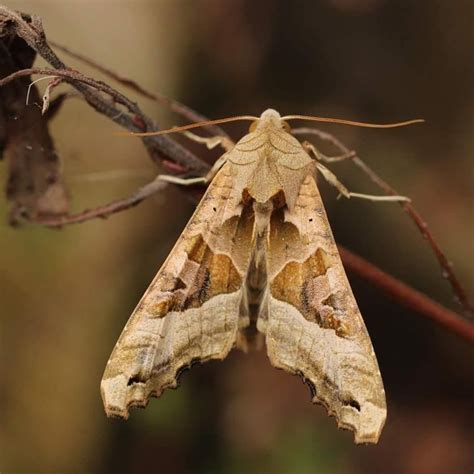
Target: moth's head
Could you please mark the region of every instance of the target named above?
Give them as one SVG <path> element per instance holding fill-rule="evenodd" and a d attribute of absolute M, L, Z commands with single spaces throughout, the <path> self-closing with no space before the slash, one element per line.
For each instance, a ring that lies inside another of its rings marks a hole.
<path fill-rule="evenodd" d="M 261 129 L 269 128 L 273 128 L 282 129 L 289 133 L 290 127 L 288 123 L 282 120 L 281 116 L 276 110 L 272 109 L 266 109 L 261 115 L 258 120 L 255 120 L 251 125 L 249 129 L 250 132 Z"/>

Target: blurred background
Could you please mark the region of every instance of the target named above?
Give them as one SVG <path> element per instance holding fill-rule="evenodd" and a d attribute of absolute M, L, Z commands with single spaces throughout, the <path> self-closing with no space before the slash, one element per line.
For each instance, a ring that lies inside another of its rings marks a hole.
<path fill-rule="evenodd" d="M 55 472 L 278 473 L 467 473 L 473 471 L 473 346 L 392 301 L 354 275 L 348 274 L 376 351 L 387 392 L 388 420 L 378 446 L 354 446 L 351 433 L 338 430 L 323 408 L 311 404 L 308 388 L 299 379 L 272 368 L 264 355 L 234 352 L 224 361 L 197 366 L 182 376 L 180 388 L 151 401 L 146 410 L 133 410 L 127 422 L 105 418 L 99 390 L 100 379 L 110 353 L 128 317 L 192 213 L 193 204 L 172 188 L 135 208 L 102 221 L 93 221 L 56 231 L 29 224 L 17 229 L 6 226 L 7 204 L 0 200 L 1 382 L 0 471 L 5 472 Z M 316 1 L 236 0 L 115 0 L 9 0 L 8 7 L 42 16 L 47 36 L 152 89 L 179 100 L 211 118 L 258 113 L 271 106 L 284 114 L 310 114 L 379 122 L 424 117 L 427 124 L 392 130 L 374 130 L 326 126 L 403 194 L 411 197 L 454 265 L 471 297 L 474 292 L 473 243 L 474 231 L 473 206 L 473 5 L 471 0 L 320 0 Z M 113 136 L 118 128 L 78 99 L 68 100 L 50 125 L 75 211 L 127 196 L 158 173 L 139 140 Z M 413 224 L 397 205 L 337 200 L 335 191 L 321 182 L 322 193 L 337 241 L 448 307 L 459 310 L 432 254 Z M 368 193 L 379 192 L 350 162 L 331 167 L 351 190 Z M 180 118 L 126 90 L 164 128 L 183 122 Z M 97 72 L 60 54 L 67 64 L 99 79 Z M 246 132 L 246 124 L 230 124 L 226 128 L 235 139 Z M 0 177 L 4 182 L 7 170 L 0 165 Z M 204 156 L 205 151 L 193 144 L 192 149 Z M 320 144 L 321 151 L 334 151 Z"/>

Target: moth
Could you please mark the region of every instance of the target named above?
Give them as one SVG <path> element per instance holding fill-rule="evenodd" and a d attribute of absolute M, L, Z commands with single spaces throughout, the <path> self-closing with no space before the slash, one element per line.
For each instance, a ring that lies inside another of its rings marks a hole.
<path fill-rule="evenodd" d="M 145 407 L 151 396 L 159 397 L 166 388 L 176 388 L 180 371 L 196 362 L 224 359 L 233 348 L 247 350 L 264 346 L 272 366 L 300 376 L 311 386 L 313 402 L 324 404 L 330 416 L 335 416 L 339 427 L 352 430 L 356 443 L 377 442 L 386 418 L 386 401 L 381 375 L 371 342 L 342 265 L 316 182 L 318 171 L 348 197 L 352 196 L 306 147 L 291 134 L 288 123 L 274 110 L 268 109 L 251 124 L 250 131 L 218 160 L 217 171 L 201 201 L 176 244 L 139 303 L 123 331 L 107 364 L 101 384 L 101 392 L 107 415 L 128 418 L 130 406 Z"/>

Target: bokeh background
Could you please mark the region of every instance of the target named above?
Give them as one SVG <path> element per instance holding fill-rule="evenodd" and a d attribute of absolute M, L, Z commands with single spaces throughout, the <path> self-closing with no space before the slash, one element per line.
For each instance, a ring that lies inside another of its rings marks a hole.
<path fill-rule="evenodd" d="M 128 422 L 106 419 L 98 386 L 108 357 L 132 309 L 170 249 L 194 208 L 179 191 L 171 188 L 139 206 L 105 221 L 94 221 L 56 231 L 30 225 L 15 230 L 6 225 L 7 204 L 0 200 L 0 257 L 1 379 L 0 471 L 5 472 L 328 473 L 467 473 L 473 471 L 473 347 L 391 300 L 353 275 L 349 276 L 376 350 L 388 397 L 389 418 L 378 446 L 354 446 L 350 432 L 339 431 L 321 406 L 312 406 L 307 387 L 297 378 L 271 368 L 264 354 L 232 353 L 226 360 L 195 367 L 181 378 L 181 387 L 151 401 L 146 410 L 133 410 Z M 327 126 L 402 193 L 411 196 L 455 266 L 469 293 L 473 295 L 473 79 L 473 5 L 471 0 L 320 0 L 316 1 L 234 0 L 9 0 L 7 6 L 42 16 L 48 37 L 102 63 L 148 88 L 177 99 L 212 118 L 241 114 L 258 114 L 270 105 L 285 114 L 304 113 L 385 122 L 424 116 L 426 125 L 386 131 Z M 70 99 L 51 125 L 75 211 L 127 195 L 158 172 L 138 140 L 113 136 L 117 126 L 96 114 L 81 99 Z M 449 288 L 424 240 L 397 205 L 338 200 L 335 191 L 320 183 L 336 240 L 450 308 L 457 309 Z M 332 166 L 340 178 L 353 191 L 378 192 L 359 171 L 347 163 Z M 135 97 L 164 128 L 182 122 L 157 104 Z M 61 55 L 69 65 L 100 79 L 100 74 Z M 236 139 L 245 132 L 245 123 L 226 127 Z"/>

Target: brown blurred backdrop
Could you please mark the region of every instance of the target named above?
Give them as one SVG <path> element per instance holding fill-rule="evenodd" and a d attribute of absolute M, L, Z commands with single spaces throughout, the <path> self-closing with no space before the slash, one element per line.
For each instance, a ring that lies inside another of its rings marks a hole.
<path fill-rule="evenodd" d="M 151 401 L 146 411 L 133 410 L 129 422 L 105 419 L 98 385 L 109 354 L 130 313 L 192 212 L 192 206 L 177 190 L 171 190 L 107 221 L 95 221 L 55 231 L 33 226 L 11 229 L 6 224 L 7 204 L 0 200 L 0 279 L 2 406 L 0 466 L 1 472 L 125 472 L 208 473 L 465 473 L 473 471 L 473 347 L 392 301 L 353 275 L 349 276 L 376 350 L 388 397 L 389 418 L 378 446 L 354 446 L 351 433 L 339 431 L 322 407 L 311 405 L 307 388 L 298 379 L 271 368 L 264 355 L 233 353 L 227 360 L 196 367 L 182 377 L 180 388 Z M 48 37 L 90 57 L 153 90 L 175 98 L 212 118 L 241 114 L 258 114 L 270 105 L 285 114 L 304 113 L 385 122 L 424 116 L 427 124 L 404 129 L 381 131 L 332 126 L 325 128 L 342 139 L 402 193 L 412 198 L 448 255 L 472 296 L 474 287 L 473 248 L 474 227 L 473 212 L 473 4 L 471 0 L 321 0 L 317 1 L 235 0 L 108 0 L 10 0 L 7 6 L 42 16 Z M 76 211 L 128 194 L 157 174 L 139 141 L 115 137 L 116 126 L 93 112 L 82 100 L 71 99 L 53 121 L 52 130 Z M 455 310 L 452 295 L 428 247 L 397 205 L 337 200 L 334 190 L 320 184 L 336 239 L 382 268 Z M 347 163 L 332 166 L 342 180 L 353 191 L 378 192 L 365 177 Z M 138 97 L 144 108 L 165 128 L 181 119 Z M 100 74 L 63 56 L 67 63 L 99 79 Z M 245 132 L 245 124 L 227 127 L 235 138 Z"/>

